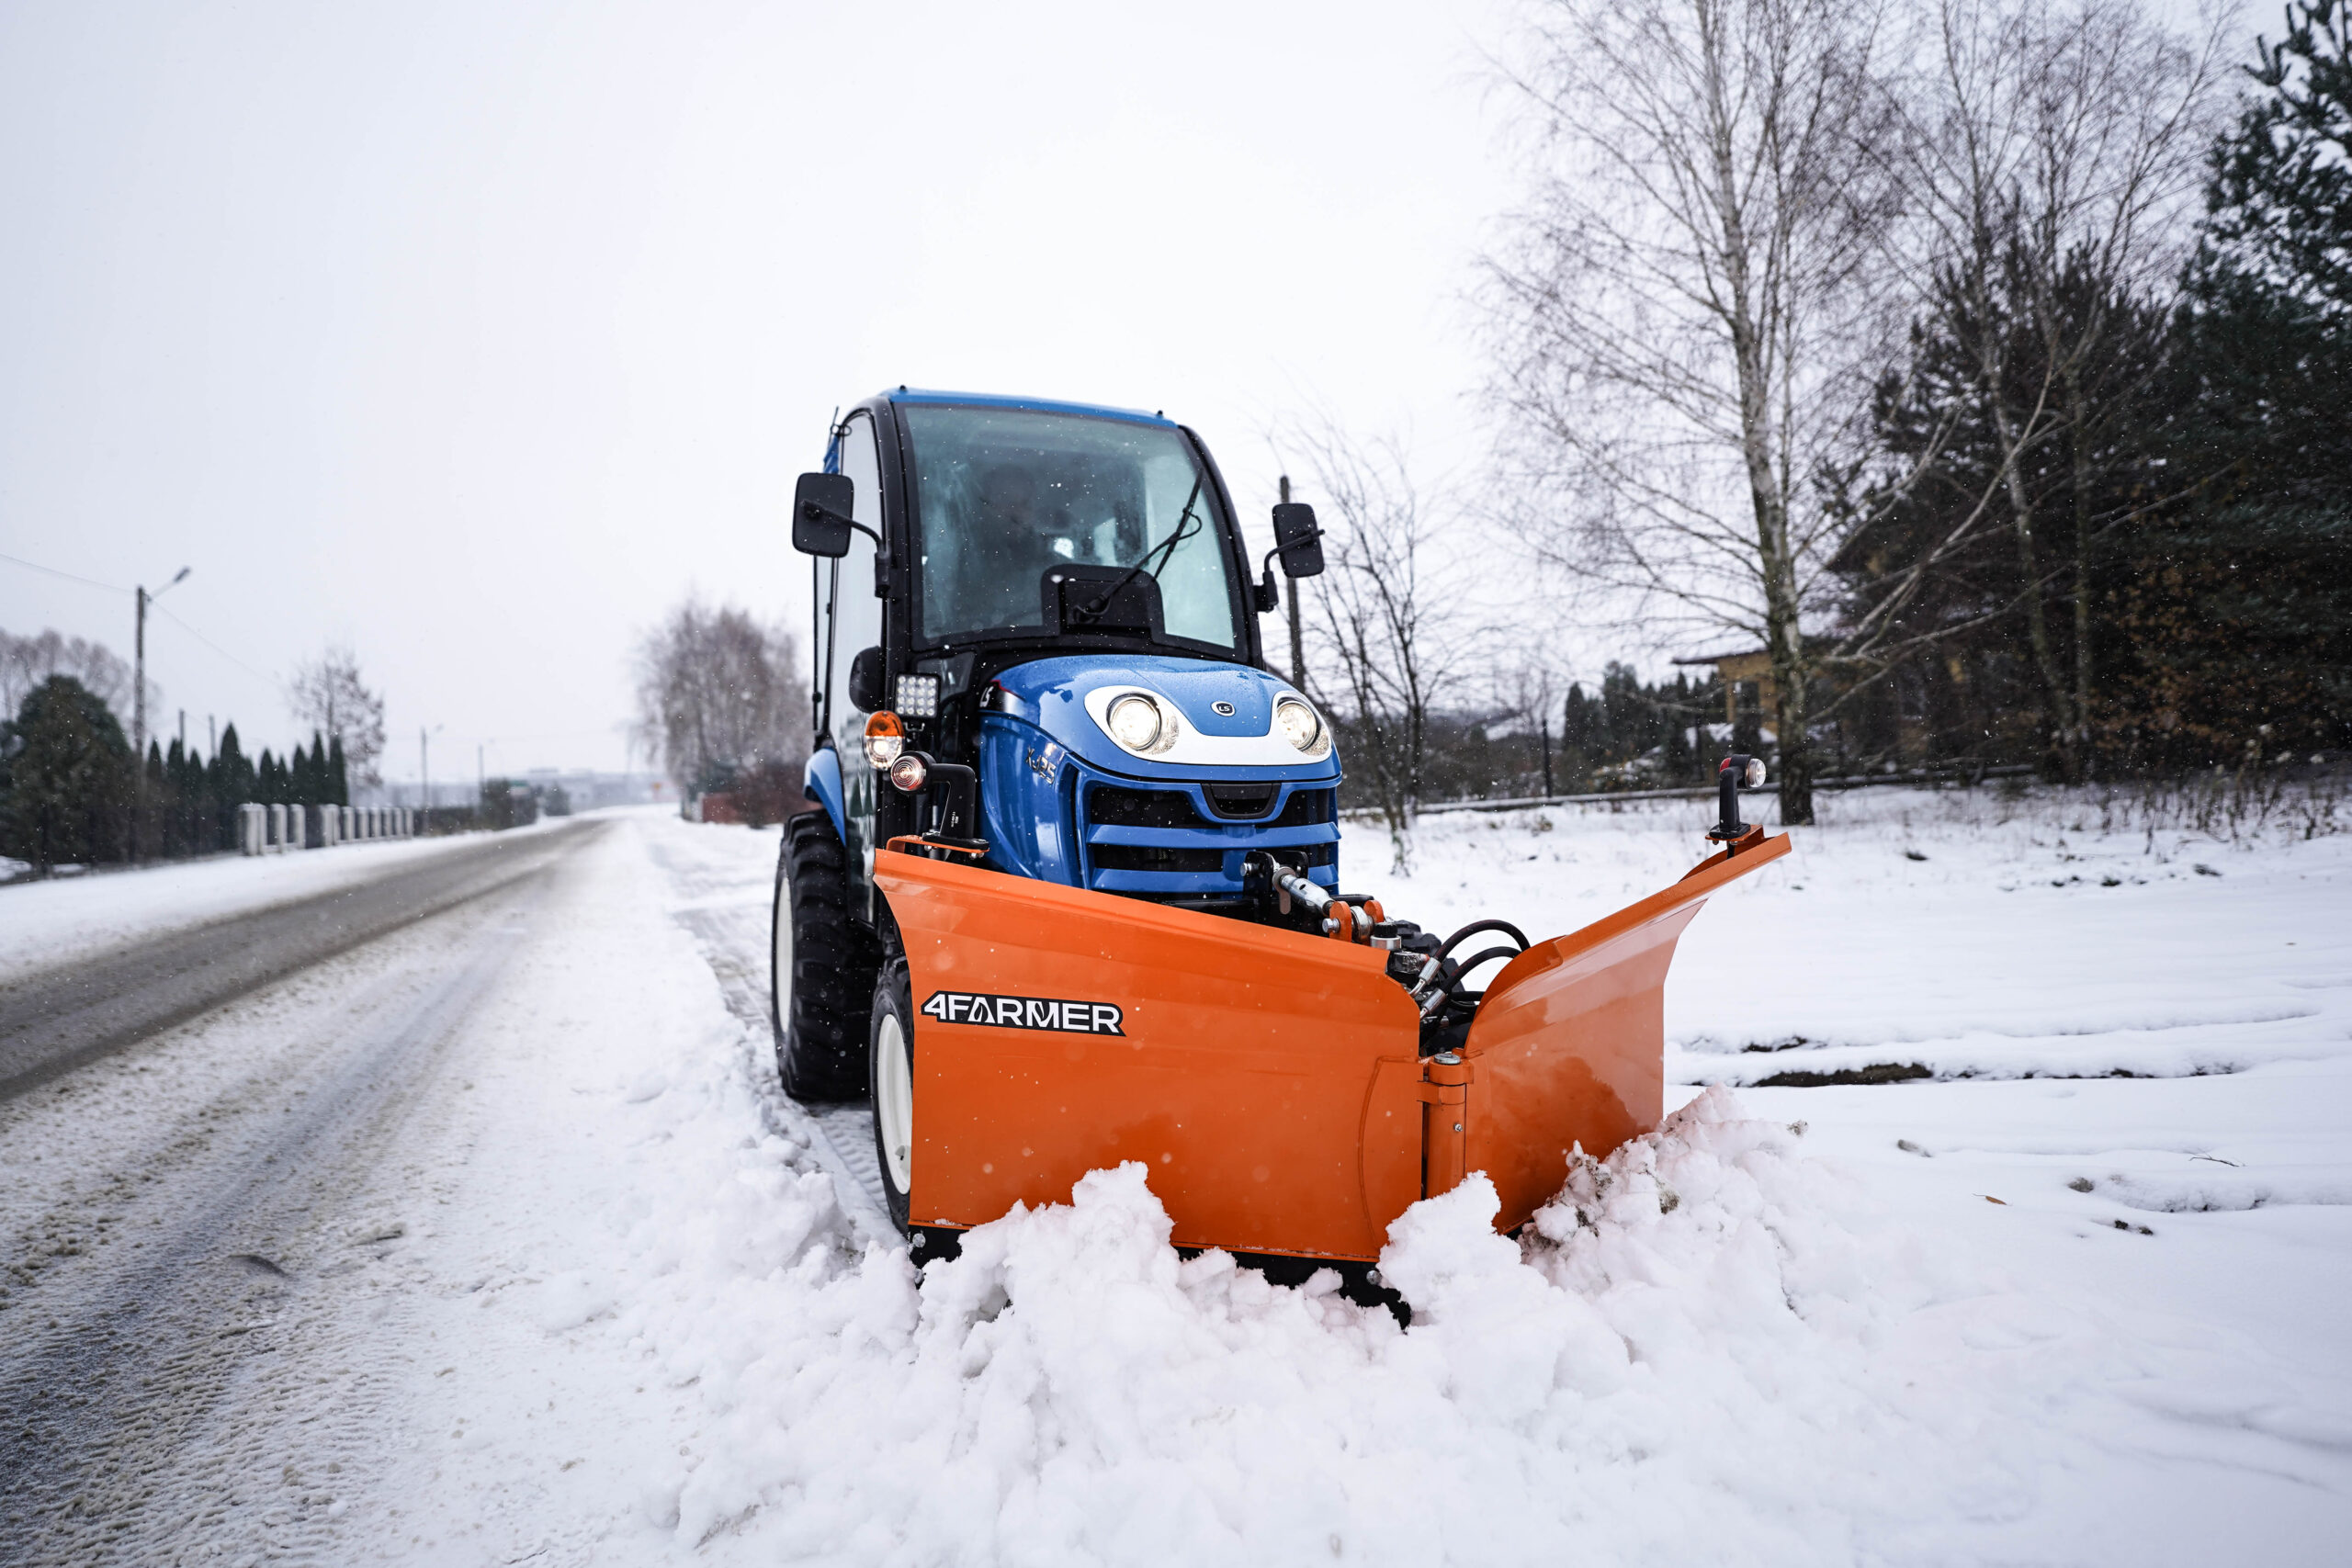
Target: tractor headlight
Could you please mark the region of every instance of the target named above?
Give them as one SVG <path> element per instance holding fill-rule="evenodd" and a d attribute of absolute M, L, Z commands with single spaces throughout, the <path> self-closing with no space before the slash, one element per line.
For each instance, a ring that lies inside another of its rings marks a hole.
<path fill-rule="evenodd" d="M 885 710 L 871 715 L 865 727 L 863 745 L 870 765 L 878 770 L 887 770 L 899 759 L 905 748 L 904 725 L 895 713 Z"/>
<path fill-rule="evenodd" d="M 1113 701 L 1105 715 L 1105 726 L 1114 739 L 1132 752 L 1148 752 L 1161 748 L 1163 740 L 1173 740 L 1172 716 L 1164 714 L 1160 705 L 1148 695 L 1130 693 Z"/>
<path fill-rule="evenodd" d="M 1324 728 L 1320 718 L 1306 702 L 1287 695 L 1277 702 L 1275 712 L 1277 726 L 1292 745 L 1303 753 L 1311 753 L 1317 750 L 1324 739 Z"/>

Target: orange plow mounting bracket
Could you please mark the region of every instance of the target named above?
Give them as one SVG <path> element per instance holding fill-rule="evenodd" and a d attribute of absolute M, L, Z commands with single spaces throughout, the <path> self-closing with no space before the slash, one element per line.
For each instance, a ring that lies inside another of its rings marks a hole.
<path fill-rule="evenodd" d="M 1180 1246 L 1350 1259 L 1376 1258 L 1390 1223 L 1412 1202 L 1484 1168 L 1506 1191 L 1505 1229 L 1558 1188 L 1570 1143 L 1598 1154 L 1658 1121 L 1663 1095 L 1662 983 L 1676 937 L 1708 892 L 1787 851 L 1783 837 L 1708 862 L 1675 887 L 1514 959 L 1489 991 L 1457 1065 L 1420 1057 L 1418 1011 L 1375 948 L 1053 884 L 890 848 L 874 867 L 906 953 L 915 1010 L 910 1216 L 915 1224 L 966 1228 L 1001 1217 L 1015 1204 L 1061 1203 L 1086 1172 L 1133 1159 L 1146 1165 Z"/>

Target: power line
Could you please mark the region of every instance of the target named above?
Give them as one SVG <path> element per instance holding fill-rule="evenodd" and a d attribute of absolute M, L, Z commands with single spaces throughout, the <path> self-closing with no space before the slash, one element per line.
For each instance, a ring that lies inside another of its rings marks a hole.
<path fill-rule="evenodd" d="M 132 590 L 100 581 L 0 552 L 0 559 L 48 575 L 117 593 L 129 594 Z"/>
<path fill-rule="evenodd" d="M 148 607 L 170 619 L 209 649 L 257 679 L 275 684 L 275 678 L 262 673 L 215 643 L 169 609 L 162 606 L 150 595 Z M 1 552 L 0 559 L 48 575 L 109 592 L 129 594 L 132 590 L 104 582 Z"/>
<path fill-rule="evenodd" d="M 171 611 L 157 604 L 151 599 L 149 607 L 169 619 L 214 652 L 255 678 L 272 685 L 277 684 L 276 678 L 261 672 L 219 646 Z"/>

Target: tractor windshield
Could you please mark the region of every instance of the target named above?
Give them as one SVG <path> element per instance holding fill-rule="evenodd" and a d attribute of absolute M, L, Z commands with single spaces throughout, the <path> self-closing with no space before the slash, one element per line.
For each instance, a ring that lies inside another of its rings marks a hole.
<path fill-rule="evenodd" d="M 1213 484 L 1182 434 L 1169 427 L 1077 414 L 979 407 L 902 405 L 900 411 L 911 452 L 921 556 L 921 637 L 930 642 L 1045 628 L 1042 576 L 1060 563 L 1137 570 L 1157 581 L 1166 636 L 1232 651 L 1240 645 L 1225 529 Z"/>

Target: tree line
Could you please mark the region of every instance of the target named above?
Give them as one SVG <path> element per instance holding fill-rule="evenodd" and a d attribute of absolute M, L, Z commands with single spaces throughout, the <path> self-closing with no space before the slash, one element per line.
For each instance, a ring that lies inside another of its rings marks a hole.
<path fill-rule="evenodd" d="M 238 807 L 247 803 L 349 806 L 353 781 L 374 782 L 353 761 L 343 730 L 319 731 L 281 758 L 266 747 L 254 758 L 244 753 L 235 723 L 227 724 L 210 758 L 175 736 L 167 745 L 152 739 L 140 759 L 113 708 L 129 688 L 129 668 L 102 646 L 49 633 L 20 638 L 0 631 L 0 670 L 7 671 L 11 716 L 0 723 L 0 855 L 25 863 L 41 874 L 58 866 L 209 853 L 236 846 Z M 332 651 L 297 682 L 298 706 L 305 691 L 332 694 L 334 710 L 364 740 L 371 716 L 379 750 L 381 701 L 368 692 L 347 653 Z"/>
<path fill-rule="evenodd" d="M 1311 688 L 1352 738 L 1351 791 L 1402 825 L 1447 772 L 1431 741 L 1465 742 L 1465 716 L 1524 737 L 1536 706 L 1571 724 L 1555 648 L 1601 641 L 1657 655 L 1752 651 L 1763 662 L 1754 731 L 1775 750 L 1784 820 L 1810 820 L 1812 778 L 1823 768 L 2031 761 L 2062 780 L 2300 757 L 2352 743 L 2352 73 L 2339 0 L 2299 0 L 2238 59 L 2225 17 L 2184 32 L 2130 0 L 1544 0 L 1503 70 L 1524 130 L 1530 192 L 1481 274 L 1498 445 L 1478 482 L 1433 513 L 1396 446 L 1322 428 L 1293 434 L 1329 533 L 1330 574 L 1308 584 Z M 1723 718 L 1721 688 L 1687 729 L 1693 756 Z"/>

